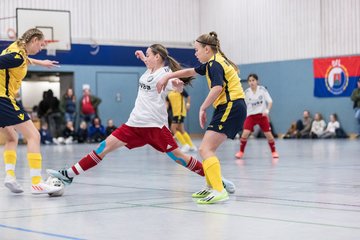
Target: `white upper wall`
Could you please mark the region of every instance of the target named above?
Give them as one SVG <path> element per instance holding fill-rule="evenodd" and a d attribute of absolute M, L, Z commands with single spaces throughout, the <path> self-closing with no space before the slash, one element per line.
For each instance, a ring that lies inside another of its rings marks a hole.
<path fill-rule="evenodd" d="M 7 40 L 7 29 L 11 28 L 16 29 L 16 7 L 61 10 L 71 10 L 71 35 L 74 43 L 87 43 L 133 45 L 148 45 L 152 43 L 159 42 L 171 47 L 191 47 L 191 43 L 198 35 L 214 30 L 218 33 L 222 46 L 223 51 L 235 62 L 239 64 L 342 55 L 349 55 L 360 54 L 360 0 L 190 0 L 45 0 L 0 0 L 0 39 Z"/>
<path fill-rule="evenodd" d="M 221 42 L 223 51 L 238 64 L 245 63 L 251 63 L 330 56 L 339 55 L 352 55 L 360 53 L 360 0 L 354 0 L 239 0 L 200 0 L 200 30 L 205 33 L 215 29 Z"/>
<path fill-rule="evenodd" d="M 159 42 L 165 43 L 169 46 L 190 47 L 194 37 L 198 35 L 199 31 L 199 0 L 185 0 L 58 0 L 54 1 L 50 0 L 0 0 L 0 39 L 7 39 L 7 29 L 11 28 L 16 29 L 16 8 L 50 9 L 55 10 L 67 10 L 71 11 L 71 32 L 73 43 L 91 43 L 94 41 L 100 44 L 143 45 Z"/>

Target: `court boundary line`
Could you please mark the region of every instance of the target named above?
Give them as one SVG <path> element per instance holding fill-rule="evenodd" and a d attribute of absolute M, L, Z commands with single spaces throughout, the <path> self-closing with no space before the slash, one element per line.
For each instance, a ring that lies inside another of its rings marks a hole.
<path fill-rule="evenodd" d="M 51 236 L 52 237 L 65 239 L 72 240 L 85 240 L 87 239 L 74 237 L 64 235 L 51 233 L 47 232 L 33 230 L 19 227 L 15 227 L 2 224 L 0 224 L 0 228 L 2 228 L 19 231 L 22 232 L 26 232 L 30 233 L 39 234 L 47 236 Z"/>

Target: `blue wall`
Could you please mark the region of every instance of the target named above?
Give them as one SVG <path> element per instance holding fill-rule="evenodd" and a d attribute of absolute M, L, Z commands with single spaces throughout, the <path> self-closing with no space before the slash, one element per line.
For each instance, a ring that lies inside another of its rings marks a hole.
<path fill-rule="evenodd" d="M 134 106 L 136 96 L 138 89 L 138 84 L 137 79 L 143 74 L 146 69 L 145 67 L 122 67 L 100 66 L 65 65 L 64 65 L 60 65 L 62 66 L 56 70 L 59 72 L 74 72 L 74 87 L 75 93 L 78 99 L 82 94 L 82 84 L 89 84 L 93 93 L 101 98 L 103 102 L 100 106 L 100 116 L 104 122 L 107 118 L 114 118 L 116 125 L 125 122 Z M 201 133 L 204 131 L 199 127 L 198 114 L 198 110 L 202 102 L 208 94 L 208 88 L 204 77 L 200 77 L 193 81 L 192 86 L 186 88 L 191 96 L 191 108 L 186 119 L 185 126 L 190 133 Z M 29 70 L 34 71 L 46 71 L 51 72 L 54 70 L 49 70 L 39 67 L 30 67 Z M 121 102 L 116 102 L 114 90 L 120 93 L 121 97 Z M 211 111 L 210 109 L 209 116 L 211 116 Z M 125 81 L 126 86 L 123 85 Z"/>
<path fill-rule="evenodd" d="M 354 113 L 352 107 L 352 102 L 349 97 L 327 98 L 318 98 L 314 97 L 314 84 L 312 59 L 307 59 L 303 60 L 299 60 L 264 63 L 240 65 L 241 75 L 241 79 L 246 79 L 249 73 L 257 73 L 262 85 L 267 87 L 274 101 L 271 113 L 271 117 L 275 130 L 281 133 L 285 133 L 289 127 L 292 121 L 302 118 L 302 112 L 307 108 L 313 115 L 316 111 L 322 113 L 327 123 L 331 113 L 337 113 L 341 124 L 347 133 L 356 132 L 356 122 L 354 118 Z M 247 87 L 247 83 L 242 85 Z"/>
<path fill-rule="evenodd" d="M 73 44 L 71 52 L 58 52 L 55 57 L 47 56 L 44 50 L 35 57 L 39 59 L 51 59 L 58 60 L 61 64 L 61 69 L 49 70 L 38 67 L 29 67 L 33 71 L 61 71 L 74 73 L 75 94 L 81 97 L 83 84 L 90 84 L 92 91 L 108 103 L 100 105 L 100 115 L 103 121 L 110 117 L 117 118 L 121 122 L 125 122 L 133 107 L 137 91 L 137 79 L 145 70 L 144 64 L 133 56 L 136 49 L 146 50 L 146 48 L 114 46 L 100 46 L 99 54 L 94 56 L 89 53 L 93 50 L 90 45 Z M 356 124 L 352 107 L 352 101 L 348 98 L 315 98 L 313 94 L 314 83 L 312 61 L 311 59 L 300 60 L 240 65 L 241 77 L 244 81 L 249 73 L 254 72 L 258 74 L 263 85 L 267 87 L 274 101 L 271 117 L 276 131 L 280 133 L 286 132 L 291 122 L 301 118 L 304 109 L 309 109 L 312 113 L 321 112 L 328 121 L 328 115 L 334 112 L 338 114 L 342 125 L 347 132 L 356 132 Z M 192 105 L 185 123 L 187 129 L 192 133 L 203 133 L 204 131 L 200 128 L 198 118 L 198 109 L 208 93 L 208 88 L 204 77 L 198 77 L 193 83 L 193 87 L 187 87 L 192 99 Z M 170 54 L 187 66 L 195 66 L 197 62 L 192 49 L 175 49 L 169 48 Z M 114 95 L 118 91 L 121 95 L 121 101 L 116 103 Z M 0 50 L 6 47 L 10 42 L 0 42 Z M 208 119 L 211 119 L 211 108 L 208 113 Z M 247 84 L 243 81 L 243 87 L 247 89 Z"/>

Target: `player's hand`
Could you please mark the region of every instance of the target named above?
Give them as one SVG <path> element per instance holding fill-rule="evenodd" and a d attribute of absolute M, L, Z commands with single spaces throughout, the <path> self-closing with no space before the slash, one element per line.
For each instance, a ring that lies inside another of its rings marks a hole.
<path fill-rule="evenodd" d="M 44 67 L 51 68 L 56 67 L 60 67 L 60 66 L 58 61 L 46 60 L 41 60 L 39 65 L 40 65 Z"/>
<path fill-rule="evenodd" d="M 172 84 L 175 91 L 180 92 L 184 91 L 183 90 L 184 84 L 184 82 L 179 79 L 174 79 L 173 81 L 172 79 Z"/>
<path fill-rule="evenodd" d="M 200 126 L 203 130 L 204 128 L 204 127 L 206 123 L 207 119 L 206 114 L 206 110 L 201 108 L 200 108 L 199 115 L 199 120 Z"/>
<path fill-rule="evenodd" d="M 138 59 L 143 60 L 144 56 L 145 57 L 144 53 L 140 50 L 136 50 L 138 51 L 135 51 L 135 55 Z"/>
<path fill-rule="evenodd" d="M 168 74 L 167 74 L 159 80 L 156 85 L 156 88 L 159 94 L 163 89 L 164 91 L 166 87 L 169 80 Z"/>
<path fill-rule="evenodd" d="M 269 113 L 269 110 L 267 109 L 266 108 L 262 114 L 262 116 L 267 117 L 268 117 Z"/>

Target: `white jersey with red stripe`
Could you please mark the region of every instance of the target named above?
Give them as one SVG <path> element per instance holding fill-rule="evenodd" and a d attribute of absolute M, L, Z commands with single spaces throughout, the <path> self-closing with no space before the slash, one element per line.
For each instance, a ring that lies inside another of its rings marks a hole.
<path fill-rule="evenodd" d="M 272 99 L 265 87 L 261 86 L 257 86 L 256 91 L 254 92 L 249 88 L 245 90 L 245 99 L 247 107 L 247 116 L 263 113 L 266 111 L 268 103 L 272 103 Z"/>
<path fill-rule="evenodd" d="M 125 124 L 132 127 L 157 127 L 161 128 L 164 126 L 168 126 L 168 116 L 166 106 L 166 97 L 169 91 L 173 90 L 171 81 L 168 82 L 166 89 L 159 94 L 157 91 L 156 86 L 157 83 L 163 76 L 171 71 L 169 67 L 163 67 L 152 73 L 149 69 L 143 74 L 139 80 L 139 87 L 134 109 L 132 111 L 128 120 Z"/>

